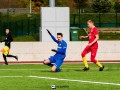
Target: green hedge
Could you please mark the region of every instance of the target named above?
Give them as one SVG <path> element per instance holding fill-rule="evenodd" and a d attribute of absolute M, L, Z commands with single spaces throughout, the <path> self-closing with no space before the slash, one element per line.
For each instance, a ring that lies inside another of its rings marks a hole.
<path fill-rule="evenodd" d="M 0 30 L 1 28 L 0 32 L 0 36 L 3 36 L 4 34 L 4 32 L 6 28 L 10 28 L 11 31 L 13 36 L 15 37 L 19 36 L 30 35 L 34 34 L 39 33 L 40 21 L 40 14 L 31 14 L 33 15 L 25 14 L 14 14 L 16 15 L 12 14 L 8 15 L 7 14 L 4 14 L 0 15 Z"/>
<path fill-rule="evenodd" d="M 23 36 L 16 37 L 15 36 L 14 41 L 20 42 L 33 41 L 39 41 L 39 35 L 37 34 L 33 35 L 31 35 Z"/>

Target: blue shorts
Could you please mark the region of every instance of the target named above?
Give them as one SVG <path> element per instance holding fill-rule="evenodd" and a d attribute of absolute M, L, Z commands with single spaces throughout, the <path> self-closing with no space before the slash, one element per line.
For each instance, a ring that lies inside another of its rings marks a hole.
<path fill-rule="evenodd" d="M 55 63 L 55 65 L 57 68 L 61 68 L 60 67 L 63 63 L 64 62 L 64 58 L 55 56 L 51 56 L 50 59 L 49 57 L 50 63 Z"/>

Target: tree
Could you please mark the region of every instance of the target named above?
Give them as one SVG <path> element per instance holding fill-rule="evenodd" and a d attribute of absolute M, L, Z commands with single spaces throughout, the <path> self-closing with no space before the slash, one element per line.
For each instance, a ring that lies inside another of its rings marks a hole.
<path fill-rule="evenodd" d="M 19 2 L 22 4 L 22 8 L 28 8 L 30 4 L 29 5 L 30 0 L 18 0 L 18 2 Z"/>
<path fill-rule="evenodd" d="M 111 2 L 108 0 L 93 0 L 92 7 L 93 11 L 97 13 L 97 12 L 101 13 L 105 13 L 110 11 L 112 6 Z"/>
<path fill-rule="evenodd" d="M 74 1 L 76 4 L 77 9 L 80 9 L 78 8 L 83 9 L 87 6 L 87 4 L 88 0 L 74 0 Z"/>
<path fill-rule="evenodd" d="M 40 7 L 43 6 L 49 5 L 48 4 L 48 0 L 32 0 L 33 6 L 33 10 L 37 12 L 41 11 L 40 10 Z"/>
<path fill-rule="evenodd" d="M 87 1 L 88 3 L 88 0 L 74 0 L 74 1 L 76 4 L 76 8 L 79 9 L 79 13 L 84 12 L 85 7 L 89 6 L 88 5 Z"/>
<path fill-rule="evenodd" d="M 4 0 L 0 2 L 0 8 L 21 8 L 22 6 L 22 2 L 21 4 L 20 0 Z"/>
<path fill-rule="evenodd" d="M 115 2 L 114 5 L 114 7 L 113 7 L 116 12 L 120 12 L 120 2 Z"/>

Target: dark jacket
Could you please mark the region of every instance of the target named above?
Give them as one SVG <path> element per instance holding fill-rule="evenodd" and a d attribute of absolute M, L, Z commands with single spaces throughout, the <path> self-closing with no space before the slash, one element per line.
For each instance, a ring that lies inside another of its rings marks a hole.
<path fill-rule="evenodd" d="M 11 43 L 13 40 L 13 39 L 10 33 L 8 34 L 6 34 L 6 39 L 2 41 L 5 42 L 5 46 L 8 46 L 10 48 L 11 47 Z"/>

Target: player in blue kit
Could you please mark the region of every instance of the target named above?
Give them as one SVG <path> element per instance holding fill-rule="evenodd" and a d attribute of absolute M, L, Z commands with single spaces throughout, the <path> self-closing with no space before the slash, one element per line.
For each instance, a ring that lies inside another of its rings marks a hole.
<path fill-rule="evenodd" d="M 54 49 L 50 50 L 57 53 L 55 55 L 50 57 L 49 59 L 45 59 L 44 62 L 44 64 L 49 66 L 52 67 L 51 70 L 53 72 L 60 72 L 61 71 L 60 67 L 63 63 L 66 56 L 67 43 L 63 40 L 63 34 L 61 33 L 57 33 L 57 38 L 59 40 L 56 40 L 56 38 L 51 34 L 49 30 L 47 30 L 47 31 L 53 40 L 55 42 L 59 45 L 58 46 L 57 50 Z"/>

